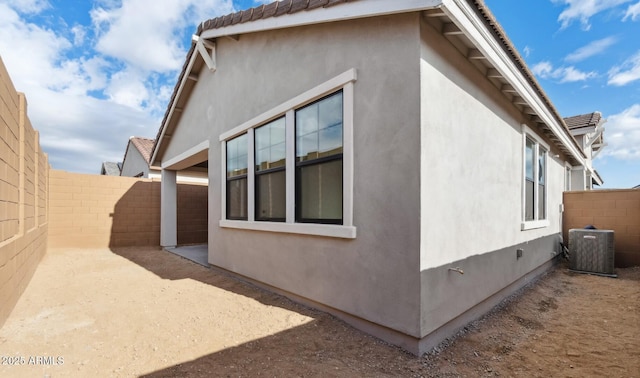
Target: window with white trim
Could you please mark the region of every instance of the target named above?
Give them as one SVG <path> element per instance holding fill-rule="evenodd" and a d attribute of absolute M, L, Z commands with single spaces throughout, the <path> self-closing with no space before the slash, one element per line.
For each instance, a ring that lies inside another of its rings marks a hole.
<path fill-rule="evenodd" d="M 353 83 L 357 77 L 352 69 L 221 135 L 223 169 L 226 173 L 226 183 L 222 191 L 224 209 L 220 223 L 221 227 L 251 229 L 264 231 L 297 233 L 347 238 L 354 238 L 356 231 L 352 224 L 353 214 Z"/>
<path fill-rule="evenodd" d="M 247 137 L 246 133 L 229 140 L 226 144 L 226 215 L 227 219 L 247 220 L 247 170 L 248 166 Z"/>
<path fill-rule="evenodd" d="M 254 130 L 255 162 L 255 219 L 265 221 L 279 221 L 284 222 L 286 218 L 286 149 L 285 118 L 281 117 Z"/>
<path fill-rule="evenodd" d="M 523 229 L 542 227 L 548 225 L 547 218 L 547 159 L 549 147 L 526 128 L 525 127 L 524 140 L 524 178 L 523 183 L 524 187 L 523 194 Z"/>
<path fill-rule="evenodd" d="M 342 90 L 316 102 L 295 111 L 296 135 L 296 221 L 301 222 L 342 224 L 342 166 L 343 138 L 342 134 L 343 118 L 343 105 Z"/>

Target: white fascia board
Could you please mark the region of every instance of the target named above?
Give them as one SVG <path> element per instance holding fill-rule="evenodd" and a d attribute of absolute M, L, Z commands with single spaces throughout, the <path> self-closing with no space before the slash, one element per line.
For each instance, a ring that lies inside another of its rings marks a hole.
<path fill-rule="evenodd" d="M 499 71 L 506 80 L 515 88 L 517 92 L 529 105 L 558 138 L 576 160 L 582 164 L 585 164 L 586 159 L 582 153 L 572 142 L 572 138 L 555 118 L 552 110 L 546 106 L 543 100 L 536 92 L 508 54 L 504 50 L 501 42 L 495 39 L 491 31 L 485 26 L 483 21 L 476 15 L 476 11 L 464 0 L 442 0 L 443 4 L 442 9 L 449 17 L 464 33 L 467 38 L 480 50 L 495 69 Z"/>
<path fill-rule="evenodd" d="M 225 36 L 243 34 L 261 31 L 280 29 L 306 25 L 317 24 L 369 17 L 426 10 L 437 8 L 442 4 L 443 0 L 367 0 L 363 1 L 350 2 L 326 8 L 317 8 L 310 11 L 301 11 L 291 14 L 286 14 L 276 17 L 271 17 L 214 29 L 206 30 L 201 33 L 201 38 L 210 39 Z"/>
<path fill-rule="evenodd" d="M 162 133 L 161 134 L 156 142 L 156 148 L 150 160 L 151 164 L 155 163 L 157 156 L 158 152 L 160 149 L 159 147 L 162 141 L 166 131 L 167 127 L 166 127 L 170 122 L 173 116 L 176 106 L 177 101 L 180 97 L 184 88 L 186 82 L 191 72 L 196 59 L 199 55 L 197 51 L 194 51 L 185 70 L 185 73 L 179 85 L 178 90 L 175 97 L 168 114 L 165 124 L 161 125 L 162 129 Z"/>
<path fill-rule="evenodd" d="M 577 129 L 574 129 L 570 130 L 570 133 L 574 136 L 578 136 L 594 132 L 596 129 L 596 127 L 594 126 L 590 126 L 586 127 L 582 127 Z"/>

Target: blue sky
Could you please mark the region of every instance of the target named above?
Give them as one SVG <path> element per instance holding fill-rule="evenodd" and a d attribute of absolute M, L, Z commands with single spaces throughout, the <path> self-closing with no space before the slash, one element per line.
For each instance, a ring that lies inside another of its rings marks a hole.
<path fill-rule="evenodd" d="M 261 1 L 201 0 L 0 0 L 0 54 L 18 91 L 26 93 L 32 125 L 40 131 L 41 144 L 54 168 L 87 173 L 99 173 L 102 161 L 121 161 L 129 136 L 155 137 L 194 31 L 200 21 L 257 5 Z M 627 188 L 640 184 L 640 36 L 640 0 L 538 0 L 534 1 L 486 0 L 487 4 L 519 51 L 562 117 L 600 111 L 606 119 L 605 141 L 609 144 L 593 163 L 605 181 L 604 188 Z"/>

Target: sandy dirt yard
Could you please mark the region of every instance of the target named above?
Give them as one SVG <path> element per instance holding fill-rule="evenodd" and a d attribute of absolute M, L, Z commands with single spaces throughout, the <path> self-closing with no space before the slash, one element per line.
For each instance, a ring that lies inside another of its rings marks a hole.
<path fill-rule="evenodd" d="M 0 377 L 108 377 L 133 376 L 166 377 L 200 376 L 245 377 L 261 376 L 370 377 L 398 376 L 451 377 L 513 376 L 534 377 L 640 377 L 640 268 L 618 269 L 619 278 L 615 279 L 568 272 L 563 264 L 501 305 L 488 315 L 472 324 L 428 355 L 418 358 L 356 330 L 327 314 L 298 305 L 286 299 L 155 248 L 128 248 L 112 250 L 56 249 L 48 252 L 8 320 L 0 330 Z"/>

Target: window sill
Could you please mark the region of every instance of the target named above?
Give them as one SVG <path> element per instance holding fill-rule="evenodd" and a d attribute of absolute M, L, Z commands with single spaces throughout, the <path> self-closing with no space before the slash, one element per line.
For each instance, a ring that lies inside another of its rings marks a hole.
<path fill-rule="evenodd" d="M 317 224 L 268 222 L 250 221 L 219 220 L 219 226 L 223 228 L 229 228 L 251 230 L 272 232 L 322 236 L 347 239 L 356 239 L 356 227 L 350 226 Z"/>
<path fill-rule="evenodd" d="M 530 221 L 522 222 L 521 226 L 521 230 L 523 231 L 527 230 L 536 229 L 547 227 L 550 225 L 549 220 L 539 220 L 537 221 Z"/>

